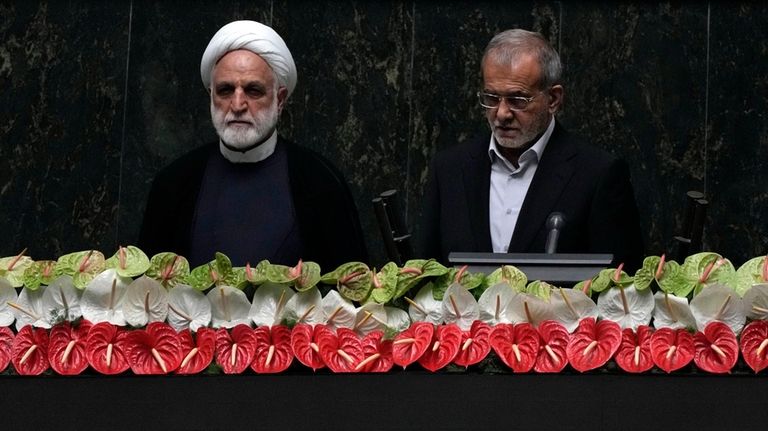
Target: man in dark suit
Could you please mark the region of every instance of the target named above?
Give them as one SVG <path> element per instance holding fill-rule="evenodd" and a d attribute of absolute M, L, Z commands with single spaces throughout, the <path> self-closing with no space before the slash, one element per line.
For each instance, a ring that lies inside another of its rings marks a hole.
<path fill-rule="evenodd" d="M 562 68 L 558 54 L 540 34 L 517 29 L 497 34 L 486 48 L 482 61 L 483 89 L 478 93 L 479 103 L 483 106 L 492 133 L 480 139 L 456 145 L 436 155 L 432 163 L 426 194 L 420 238 L 420 255 L 447 261 L 448 252 L 544 253 L 548 233 L 547 220 L 553 212 L 561 212 L 567 222 L 560 234 L 557 251 L 564 253 L 613 253 L 615 265 L 622 262 L 631 270 L 640 267 L 644 253 L 637 209 L 626 163 L 600 150 L 586 145 L 565 130 L 554 118 L 562 104 L 564 91 L 561 81 Z"/>
<path fill-rule="evenodd" d="M 293 265 L 300 259 L 316 261 L 324 271 L 331 271 L 344 262 L 368 259 L 356 209 L 347 185 L 339 172 L 329 161 L 312 151 L 285 140 L 277 135 L 278 118 L 297 81 L 296 68 L 290 52 L 281 37 L 271 27 L 252 21 L 235 21 L 224 26 L 214 35 L 204 53 L 201 63 L 201 78 L 211 97 L 211 116 L 220 140 L 192 151 L 162 170 L 155 179 L 149 196 L 138 245 L 150 255 L 165 251 L 184 255 L 194 267 L 212 260 L 216 251 L 228 254 L 234 266 L 254 265 L 264 259 L 276 264 Z"/>

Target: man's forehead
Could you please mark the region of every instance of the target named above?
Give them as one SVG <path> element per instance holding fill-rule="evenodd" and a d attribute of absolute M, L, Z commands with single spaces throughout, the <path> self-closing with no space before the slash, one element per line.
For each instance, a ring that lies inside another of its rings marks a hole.
<path fill-rule="evenodd" d="M 269 81 L 275 79 L 274 74 L 268 63 L 260 56 L 248 50 L 235 50 L 227 53 L 218 61 L 213 70 L 213 80 L 226 79 L 230 79 L 238 77 L 249 77 L 253 79 Z"/>

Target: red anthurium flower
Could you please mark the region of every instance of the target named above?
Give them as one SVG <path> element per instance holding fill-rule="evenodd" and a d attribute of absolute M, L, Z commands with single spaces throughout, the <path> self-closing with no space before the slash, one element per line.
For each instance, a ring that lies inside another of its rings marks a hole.
<path fill-rule="evenodd" d="M 472 323 L 470 330 L 462 332 L 462 338 L 459 352 L 454 360 L 455 364 L 466 367 L 479 363 L 487 356 L 491 349 L 490 340 L 491 326 L 484 322 L 477 320 Z"/>
<path fill-rule="evenodd" d="M 255 329 L 254 333 L 257 341 L 254 357 L 250 367 L 257 373 L 278 373 L 287 369 L 291 364 L 294 357 L 291 345 L 291 331 L 288 327 L 281 325 L 276 325 L 271 327 L 263 326 Z"/>
<path fill-rule="evenodd" d="M 127 370 L 130 366 L 128 360 L 128 332 L 122 328 L 119 328 L 107 322 L 100 322 L 92 326 L 87 337 L 86 355 L 88 362 L 93 369 L 102 374 L 109 375 L 119 374 Z"/>
<path fill-rule="evenodd" d="M 419 359 L 426 351 L 430 345 L 435 331 L 435 327 L 432 323 L 426 322 L 415 322 L 409 328 L 397 335 L 393 341 L 392 351 L 394 364 L 401 366 L 404 368 Z"/>
<path fill-rule="evenodd" d="M 87 337 L 92 326 L 91 322 L 86 320 L 82 320 L 74 325 L 67 321 L 54 326 L 50 331 L 50 336 L 48 348 L 48 358 L 51 366 L 57 374 L 66 375 L 76 375 L 81 373 L 88 367 L 88 362 L 86 354 L 87 346 Z"/>
<path fill-rule="evenodd" d="M 768 367 L 768 321 L 761 320 L 757 320 L 746 325 L 741 334 L 741 340 L 740 345 L 743 357 L 748 366 L 757 373 Z M 0 360 L 0 372 L 2 369 L 2 363 Z"/>
<path fill-rule="evenodd" d="M 533 370 L 539 373 L 556 373 L 562 371 L 568 363 L 567 348 L 570 338 L 570 334 L 566 328 L 560 322 L 552 320 L 548 320 L 539 324 L 538 330 L 540 341 L 540 347 Z"/>
<path fill-rule="evenodd" d="M 355 366 L 365 359 L 361 340 L 355 332 L 347 328 L 338 328 L 335 334 L 332 330 L 323 330 L 317 335 L 319 352 L 325 363 L 333 372 L 338 373 L 356 372 Z"/>
<path fill-rule="evenodd" d="M 438 325 L 429 346 L 424 354 L 418 359 L 418 363 L 427 370 L 434 372 L 444 367 L 452 362 L 455 358 L 460 350 L 462 339 L 462 330 L 455 324 Z"/>
<path fill-rule="evenodd" d="M 361 341 L 364 357 L 364 359 L 355 366 L 356 370 L 363 372 L 385 372 L 390 371 L 393 365 L 392 354 L 392 340 L 383 340 L 384 333 L 380 330 L 376 330 L 367 334 Z"/>
<path fill-rule="evenodd" d="M 158 322 L 152 322 L 143 330 L 135 330 L 130 332 L 128 336 L 128 358 L 132 371 L 136 374 L 167 374 L 177 369 L 183 359 L 180 341 L 177 333 L 169 324 Z"/>
<path fill-rule="evenodd" d="M 291 332 L 291 346 L 293 351 L 293 355 L 299 360 L 299 362 L 315 371 L 326 366 L 319 352 L 319 348 L 317 344 L 317 335 L 323 330 L 329 330 L 323 325 L 296 324 Z"/>
<path fill-rule="evenodd" d="M 596 322 L 594 318 L 589 317 L 581 320 L 578 327 L 571 337 L 566 350 L 569 362 L 574 369 L 583 372 L 595 369 L 605 364 L 615 353 L 619 347 L 622 335 L 620 326 L 615 322 L 608 320 L 603 320 Z"/>
<path fill-rule="evenodd" d="M 654 331 L 648 326 L 642 325 L 637 328 L 636 334 L 631 328 L 625 328 L 622 332 L 622 338 L 620 346 L 615 356 L 615 361 L 622 370 L 632 373 L 641 373 L 650 370 L 654 365 L 651 353 L 651 337 Z"/>
<path fill-rule="evenodd" d="M 196 374 L 201 372 L 209 366 L 213 359 L 216 342 L 216 331 L 210 328 L 200 327 L 194 336 L 188 328 L 178 333 L 182 357 L 181 365 L 175 370 L 176 374 Z"/>
<path fill-rule="evenodd" d="M 533 367 L 536 361 L 538 355 L 540 343 L 539 335 L 535 328 L 529 323 L 526 322 L 517 324 L 497 324 L 493 329 L 490 335 L 490 345 L 502 361 L 514 371 L 520 373 L 529 372 Z"/>
<path fill-rule="evenodd" d="M 10 362 L 12 353 L 12 346 L 14 338 L 13 333 L 10 328 L 6 327 L 0 327 L 0 372 L 3 372 Z"/>
<path fill-rule="evenodd" d="M 661 328 L 656 330 L 651 337 L 651 353 L 655 365 L 668 373 L 679 369 L 689 364 L 694 356 L 694 339 L 692 335 L 684 329 Z"/>
<path fill-rule="evenodd" d="M 734 366 L 738 358 L 738 343 L 735 335 L 728 325 L 718 321 L 711 321 L 705 328 L 704 332 L 697 332 L 694 336 L 695 353 L 694 358 L 694 362 L 698 368 L 711 373 L 728 373 Z"/>
<path fill-rule="evenodd" d="M 222 368 L 226 374 L 240 374 L 251 364 L 256 350 L 257 340 L 253 330 L 248 325 L 240 324 L 233 327 L 230 332 L 226 328 L 221 328 L 216 331 L 216 344 L 215 353 L 216 361 Z"/>
<path fill-rule="evenodd" d="M 12 362 L 18 374 L 23 375 L 37 375 L 41 374 L 49 368 L 49 363 L 47 355 L 49 337 L 46 329 L 40 328 L 35 328 L 28 324 L 20 330 L 14 339 L 12 346 Z"/>

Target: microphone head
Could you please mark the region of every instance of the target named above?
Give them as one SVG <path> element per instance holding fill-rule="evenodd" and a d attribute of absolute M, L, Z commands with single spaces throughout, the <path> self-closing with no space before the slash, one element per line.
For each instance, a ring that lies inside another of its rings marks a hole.
<path fill-rule="evenodd" d="M 549 230 L 557 229 L 559 230 L 563 228 L 566 222 L 565 217 L 562 212 L 552 212 L 548 217 L 546 224 L 546 228 Z"/>

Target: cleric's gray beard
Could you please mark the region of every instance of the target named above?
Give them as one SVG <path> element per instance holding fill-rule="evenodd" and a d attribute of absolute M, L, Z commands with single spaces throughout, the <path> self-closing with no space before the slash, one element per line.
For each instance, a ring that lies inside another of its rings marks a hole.
<path fill-rule="evenodd" d="M 254 117 L 248 112 L 238 116 L 230 112 L 226 113 L 218 108 L 211 102 L 210 110 L 213 124 L 219 136 L 226 146 L 234 150 L 241 151 L 248 151 L 267 139 L 272 134 L 275 129 L 279 116 L 276 97 L 274 96 L 272 105 L 267 109 L 258 111 Z M 251 122 L 251 126 L 229 126 L 228 122 L 234 120 Z"/>

